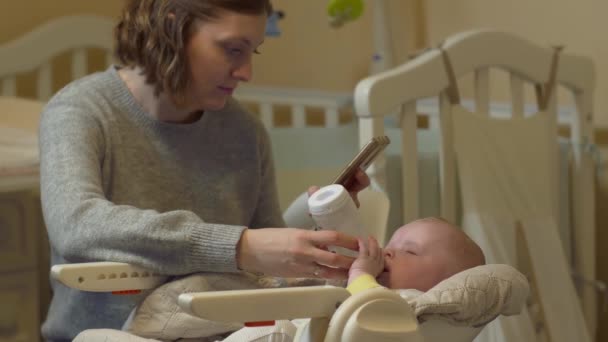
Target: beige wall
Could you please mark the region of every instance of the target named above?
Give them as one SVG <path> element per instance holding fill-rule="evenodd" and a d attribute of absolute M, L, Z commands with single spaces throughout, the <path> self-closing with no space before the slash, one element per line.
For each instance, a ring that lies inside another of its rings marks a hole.
<path fill-rule="evenodd" d="M 285 11 L 286 17 L 281 22 L 282 38 L 268 38 L 261 49 L 264 55 L 256 60 L 254 82 L 267 85 L 290 86 L 345 91 L 353 89 L 357 81 L 368 74 L 371 58 L 373 53 L 371 28 L 372 22 L 371 10 L 365 12 L 362 18 L 337 30 L 328 27 L 325 8 L 329 0 L 274 0 L 275 8 Z M 404 33 L 411 32 L 417 20 L 403 20 L 416 11 L 417 0 L 387 0 L 388 6 L 396 61 L 404 60 L 406 53 L 417 42 Z"/>
<path fill-rule="evenodd" d="M 427 0 L 426 5 L 429 38 L 431 43 L 437 43 L 447 36 L 456 32 L 477 28 L 495 28 L 517 33 L 535 42 L 548 45 L 565 45 L 567 51 L 592 57 L 596 64 L 597 78 L 596 76 L 597 87 L 595 95 L 595 123 L 599 126 L 608 127 L 608 97 L 601 95 L 608 91 L 608 45 L 605 38 L 606 34 L 605 15 L 608 11 L 608 2 L 596 0 L 537 0 L 533 1 L 523 0 L 463 0 L 457 1 Z"/>
<path fill-rule="evenodd" d="M 367 75 L 372 53 L 371 11 L 366 11 L 362 18 L 337 30 L 331 28 L 327 25 L 326 10 L 327 0 L 276 0 L 272 2 L 276 8 L 284 11 L 287 17 L 279 23 L 283 33 L 280 38 L 267 38 L 261 50 L 263 54 L 255 57 L 254 83 L 268 85 L 314 88 L 325 90 L 346 91 L 352 90 L 359 79 Z M 18 36 L 43 22 L 58 16 L 76 14 L 96 14 L 116 18 L 119 14 L 123 0 L 88 1 L 74 0 L 23 0 L 21 1 L 0 1 L 0 13 L 7 13 L 0 22 L 0 44 Z M 407 39 L 405 32 L 418 23 L 415 19 L 403 20 L 410 17 L 418 11 L 419 0 L 387 0 L 389 10 L 391 14 L 391 27 L 394 32 L 395 60 L 403 60 L 408 44 L 416 44 L 416 39 Z M 24 84 L 25 92 L 28 93 L 28 86 Z"/>

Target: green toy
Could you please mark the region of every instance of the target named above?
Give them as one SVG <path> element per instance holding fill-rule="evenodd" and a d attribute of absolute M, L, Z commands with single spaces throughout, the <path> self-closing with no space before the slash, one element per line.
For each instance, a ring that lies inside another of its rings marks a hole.
<path fill-rule="evenodd" d="M 355 20 L 361 16 L 364 10 L 364 2 L 361 0 L 333 0 L 328 3 L 327 10 L 330 20 L 330 25 L 333 27 L 341 27 L 344 23 Z"/>

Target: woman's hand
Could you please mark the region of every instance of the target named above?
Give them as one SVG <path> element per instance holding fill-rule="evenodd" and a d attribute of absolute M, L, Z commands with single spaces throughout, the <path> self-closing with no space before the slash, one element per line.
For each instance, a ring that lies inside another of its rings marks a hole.
<path fill-rule="evenodd" d="M 342 247 L 353 250 L 357 250 L 357 239 L 335 231 L 315 231 L 292 228 L 266 228 L 262 229 L 249 229 L 245 230 L 237 247 L 237 263 L 239 268 L 245 271 L 256 272 L 261 272 L 267 275 L 287 277 L 313 277 L 333 279 L 347 279 L 349 269 L 353 263 L 354 258 L 328 251 L 326 247 L 335 246 Z"/>
<path fill-rule="evenodd" d="M 358 277 L 364 274 L 368 274 L 375 278 L 384 270 L 384 257 L 382 248 L 379 245 L 376 239 L 370 236 L 365 242 L 363 238 L 358 238 L 359 251 L 359 255 L 353 263 L 349 271 L 348 285 L 349 284 Z"/>
<path fill-rule="evenodd" d="M 361 206 L 357 197 L 358 192 L 363 190 L 370 185 L 370 180 L 368 175 L 363 171 L 359 169 L 355 174 L 352 181 L 349 184 L 347 189 L 354 201 L 357 207 Z M 308 188 L 308 193 L 309 197 L 320 188 L 318 186 L 312 186 Z"/>

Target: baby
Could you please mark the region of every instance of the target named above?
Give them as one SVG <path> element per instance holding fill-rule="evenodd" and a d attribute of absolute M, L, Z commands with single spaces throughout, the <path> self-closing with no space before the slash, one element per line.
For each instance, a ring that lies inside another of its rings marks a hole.
<path fill-rule="evenodd" d="M 382 249 L 374 238 L 359 238 L 359 254 L 349 270 L 348 289 L 353 294 L 371 288 L 381 286 L 392 289 L 415 289 L 425 292 L 443 280 L 461 271 L 485 264 L 485 258 L 480 248 L 459 228 L 441 218 L 424 218 L 409 223 L 401 227 L 394 233 L 386 247 Z M 183 292 L 192 292 L 186 286 L 203 287 L 191 282 L 187 284 L 183 281 L 168 284 L 144 301 L 143 307 L 148 309 L 135 314 L 134 323 L 128 330 L 140 336 L 150 336 L 149 329 L 159 336 L 161 329 L 163 335 L 176 335 L 186 331 L 199 337 L 218 333 L 224 337 L 216 336 L 210 339 L 225 338 L 223 341 L 242 341 L 255 335 L 268 340 L 286 337 L 289 341 L 295 334 L 296 327 L 289 321 L 278 321 L 276 326 L 259 328 L 241 328 L 241 324 L 215 323 L 181 313 L 177 305 L 177 296 Z M 240 286 L 254 286 L 240 275 L 221 275 L 209 274 L 195 279 L 203 284 L 236 289 Z M 125 339 L 124 332 L 92 330 L 80 335 L 75 341 L 95 341 L 95 338 L 103 338 L 107 341 L 157 341 L 130 335 L 130 340 Z M 221 333 L 234 332 L 228 336 Z M 199 330 L 205 334 L 198 335 Z"/>
<path fill-rule="evenodd" d="M 474 242 L 459 228 L 443 219 L 431 217 L 417 220 L 409 223 L 401 227 L 394 233 L 386 247 L 382 250 L 375 239 L 370 237 L 365 241 L 359 237 L 359 254 L 349 271 L 348 288 L 352 294 L 365 289 L 382 286 L 392 289 L 415 289 L 425 292 L 443 280 L 466 269 L 485 264 L 485 258 L 480 247 Z"/>

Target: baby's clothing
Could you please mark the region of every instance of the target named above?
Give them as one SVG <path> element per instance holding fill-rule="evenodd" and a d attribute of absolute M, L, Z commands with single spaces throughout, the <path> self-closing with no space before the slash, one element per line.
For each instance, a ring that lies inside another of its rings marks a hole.
<path fill-rule="evenodd" d="M 356 278 L 348 285 L 347 290 L 353 295 L 365 290 L 381 286 L 374 277 L 368 274 L 362 274 Z"/>

